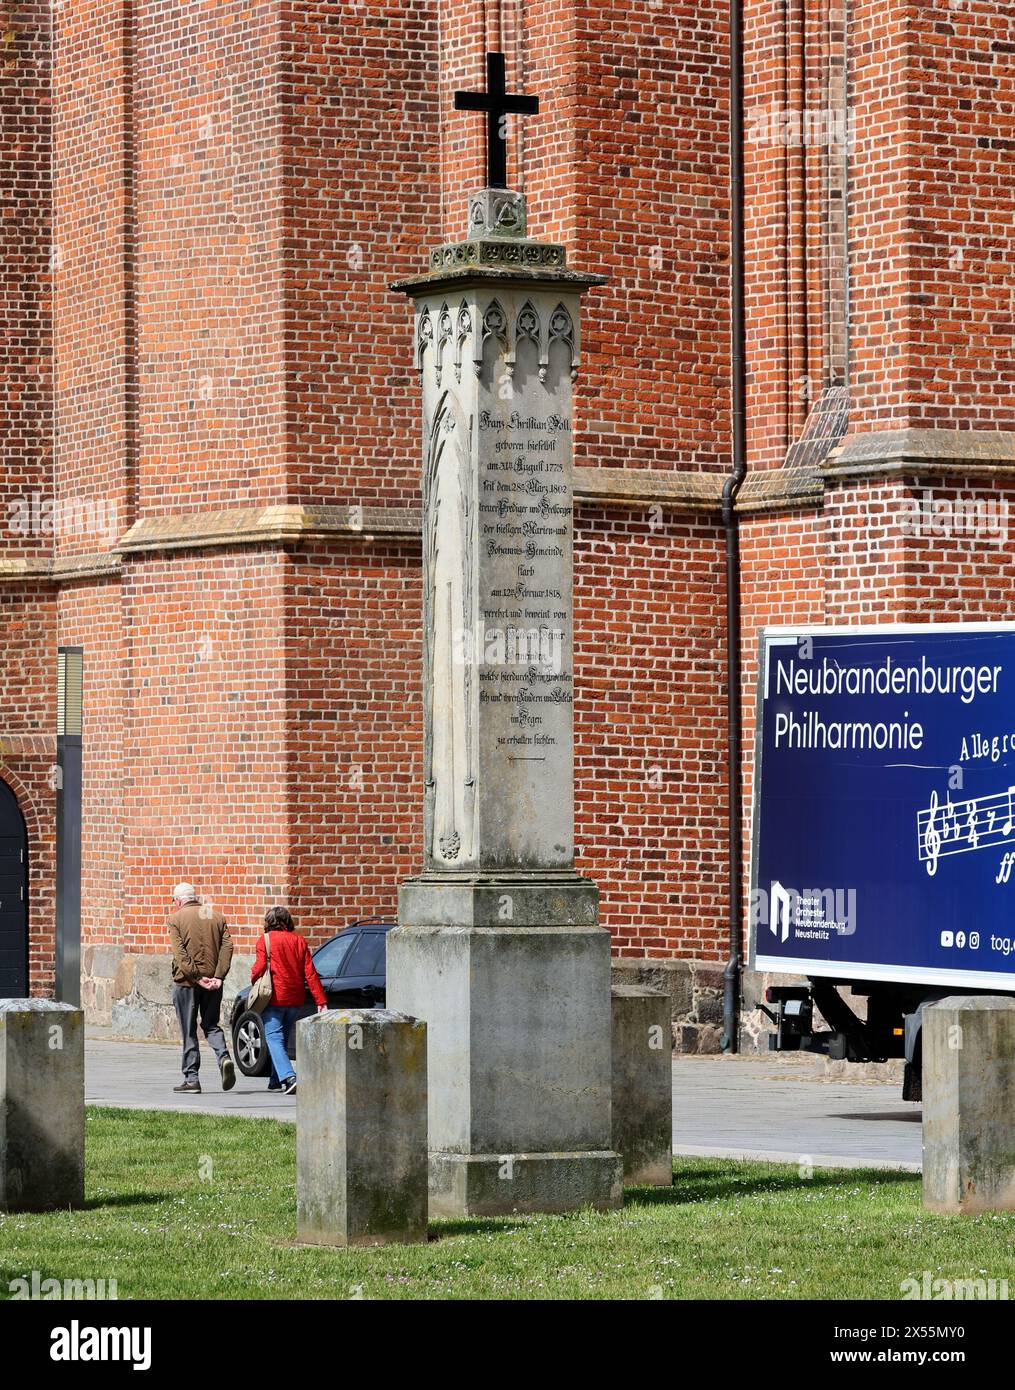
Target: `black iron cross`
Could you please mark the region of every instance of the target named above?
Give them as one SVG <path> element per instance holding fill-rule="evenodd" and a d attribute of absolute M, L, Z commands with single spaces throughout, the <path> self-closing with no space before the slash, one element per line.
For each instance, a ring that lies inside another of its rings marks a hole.
<path fill-rule="evenodd" d="M 487 119 L 487 169 L 486 186 L 492 188 L 507 188 L 507 148 L 504 116 L 510 113 L 533 114 L 539 111 L 538 97 L 507 93 L 505 58 L 504 53 L 494 52 L 486 55 L 487 77 L 487 93 L 457 91 L 454 95 L 455 109 L 485 112 Z"/>

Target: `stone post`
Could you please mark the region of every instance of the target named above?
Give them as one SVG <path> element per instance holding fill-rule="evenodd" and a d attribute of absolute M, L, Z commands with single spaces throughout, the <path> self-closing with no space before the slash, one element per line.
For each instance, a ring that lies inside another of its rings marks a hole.
<path fill-rule="evenodd" d="M 426 1024 L 384 1009 L 330 1011 L 300 1021 L 297 1027 L 297 1073 L 299 1077 L 297 1120 L 297 1239 L 308 1244 L 343 1246 L 422 1242 L 428 1238 Z"/>
<path fill-rule="evenodd" d="M 604 278 L 567 270 L 564 247 L 527 239 L 522 195 L 494 188 L 470 199 L 469 240 L 432 251 L 429 273 L 397 285 L 415 301 L 415 350 L 423 393 L 424 868 L 399 891 L 399 928 L 388 935 L 388 1003 L 428 1022 L 431 1212 L 453 1215 L 616 1207 L 622 1201 L 620 1161 L 610 1145 L 610 938 L 598 925 L 598 889 L 574 870 L 573 802 L 572 389 L 580 368 L 579 295 Z"/>
<path fill-rule="evenodd" d="M 43 999 L 0 1000 L 0 1212 L 35 1211 L 81 1206 L 84 1199 L 84 1041 L 83 1012 L 70 1006 Z"/>
<path fill-rule="evenodd" d="M 612 990 L 612 1125 L 613 1147 L 622 1155 L 625 1180 L 631 1184 L 670 1186 L 673 1179 L 672 1104 L 672 1034 L 669 996 L 661 991 L 634 986 L 615 985 Z"/>
<path fill-rule="evenodd" d="M 1015 1210 L 1015 1000 L 1005 997 L 981 996 L 950 996 L 923 1011 L 923 1205 L 938 1212 L 965 1213 Z"/>

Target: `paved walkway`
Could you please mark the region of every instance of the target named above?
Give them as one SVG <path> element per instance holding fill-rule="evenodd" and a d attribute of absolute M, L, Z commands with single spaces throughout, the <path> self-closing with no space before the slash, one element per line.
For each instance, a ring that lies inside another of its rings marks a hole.
<path fill-rule="evenodd" d="M 172 1088 L 182 1080 L 180 1069 L 180 1045 L 158 1042 L 117 1040 L 102 1036 L 98 1029 L 89 1029 L 86 1034 L 85 1069 L 86 1102 L 93 1105 L 272 1118 L 294 1121 L 297 1098 L 267 1092 L 267 1078 L 246 1078 L 236 1069 L 236 1085 L 228 1094 L 222 1091 L 215 1057 L 206 1043 L 201 1044 L 201 1082 L 206 1089 L 199 1095 L 176 1095 Z"/>
<path fill-rule="evenodd" d="M 918 1171 L 921 1157 L 920 1107 L 900 1101 L 900 1087 L 895 1083 L 825 1081 L 808 1076 L 793 1058 L 680 1058 L 673 1063 L 674 1152 L 693 1155 L 773 1158 L 795 1164 L 898 1167 Z M 237 1084 L 229 1094 L 221 1091 L 211 1050 L 202 1044 L 202 1076 L 207 1089 L 199 1096 L 177 1096 L 171 1090 L 179 1079 L 179 1048 L 173 1044 L 111 1040 L 92 1028 L 86 1042 L 86 1098 L 91 1104 L 294 1120 L 298 1099 L 266 1092 L 266 1080 L 237 1076 Z"/>
<path fill-rule="evenodd" d="M 828 1081 L 810 1076 L 794 1059 L 766 1058 L 683 1058 L 673 1062 L 674 1152 L 712 1156 L 763 1157 L 798 1164 L 805 1160 L 816 1166 L 876 1166 L 920 1171 L 922 1142 L 921 1107 L 901 1100 L 901 1084 L 864 1081 Z"/>

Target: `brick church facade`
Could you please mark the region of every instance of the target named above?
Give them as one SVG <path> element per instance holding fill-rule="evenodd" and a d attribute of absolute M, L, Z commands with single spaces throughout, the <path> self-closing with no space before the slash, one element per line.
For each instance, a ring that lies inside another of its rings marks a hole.
<path fill-rule="evenodd" d="M 356 917 L 394 914 L 397 883 L 421 863 L 419 406 L 409 310 L 389 284 L 423 269 L 428 247 L 463 237 L 467 193 L 483 183 L 478 118 L 453 110 L 452 91 L 479 83 L 486 49 L 504 50 L 511 84 L 541 97 L 541 115 L 511 126 L 511 183 L 527 193 L 531 235 L 566 244 L 571 265 L 610 276 L 587 300 L 576 412 L 576 689 L 578 867 L 598 880 L 615 955 L 631 974 L 667 980 L 684 1047 L 716 1046 L 727 923 L 725 580 L 721 494 L 730 466 L 728 9 L 709 0 L 0 0 L 0 132 L 4 206 L 0 226 L 0 779 L 25 828 L 28 987 L 68 993 L 79 914 L 83 1001 L 94 1016 L 136 1033 L 168 1027 L 165 921 L 172 884 L 190 878 L 222 907 L 247 955 L 266 906 L 284 900 L 315 942 Z M 1015 583 L 1008 506 L 1015 498 L 1015 13 L 1001 0 L 746 0 L 746 279 L 749 477 L 740 494 L 746 747 L 749 751 L 757 629 L 764 624 L 1009 618 Z M 80 748 L 80 876 L 68 849 L 67 750 Z M 957 526 L 980 507 L 1004 526 Z M 80 725 L 67 685 L 80 658 Z"/>

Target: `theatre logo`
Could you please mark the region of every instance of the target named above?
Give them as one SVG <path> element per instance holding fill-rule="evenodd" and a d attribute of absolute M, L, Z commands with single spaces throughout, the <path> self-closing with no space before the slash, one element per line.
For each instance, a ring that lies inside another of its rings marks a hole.
<path fill-rule="evenodd" d="M 857 925 L 856 890 L 840 888 L 810 888 L 798 891 L 773 879 L 769 892 L 760 888 L 751 892 L 750 917 L 752 927 L 767 927 L 778 941 L 785 943 L 792 937 L 799 940 L 826 941 L 855 934 Z"/>

